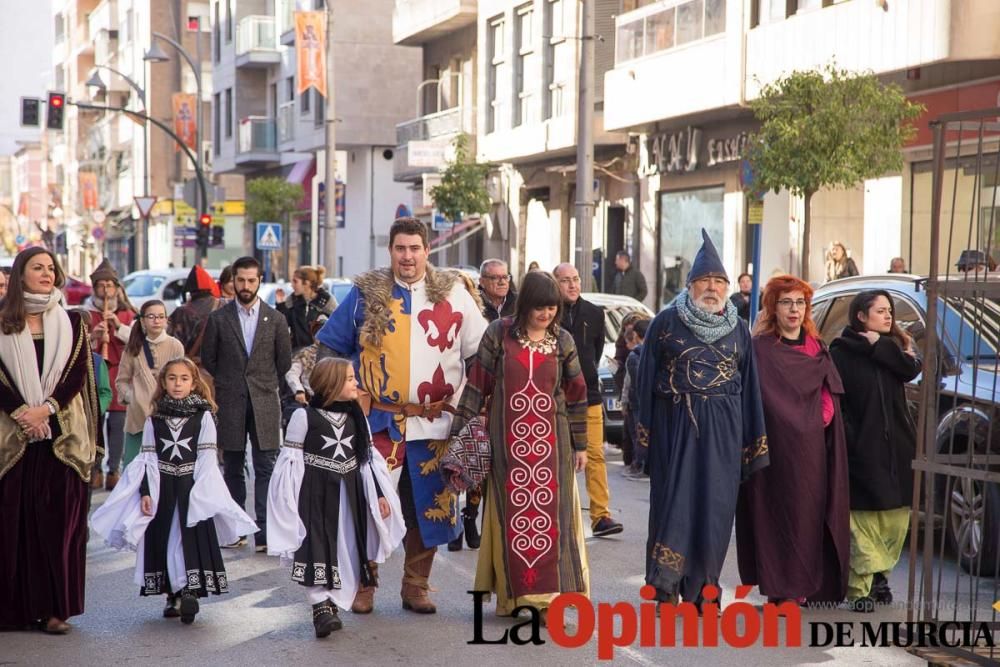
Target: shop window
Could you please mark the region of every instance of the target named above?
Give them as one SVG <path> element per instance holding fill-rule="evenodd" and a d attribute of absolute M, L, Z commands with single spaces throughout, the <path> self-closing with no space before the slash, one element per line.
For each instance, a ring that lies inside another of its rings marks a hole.
<path fill-rule="evenodd" d="M 724 234 L 724 197 L 725 191 L 722 186 L 702 189 L 660 193 L 659 230 L 659 243 L 660 271 L 659 284 L 662 304 L 666 305 L 685 287 L 692 260 L 702 244 L 701 229 L 705 228 L 718 249 L 723 248 Z"/>

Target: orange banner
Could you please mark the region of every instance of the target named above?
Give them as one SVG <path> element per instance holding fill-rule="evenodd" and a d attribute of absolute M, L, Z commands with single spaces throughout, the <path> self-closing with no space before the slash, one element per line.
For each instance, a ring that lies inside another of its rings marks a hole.
<path fill-rule="evenodd" d="M 321 11 L 295 11 L 296 36 L 295 34 L 298 82 L 297 90 L 300 95 L 312 86 L 322 97 L 327 97 L 326 50 L 326 14 Z"/>
<path fill-rule="evenodd" d="M 173 119 L 174 131 L 189 148 L 196 149 L 196 121 L 195 117 L 196 99 L 195 94 L 179 93 L 174 93 L 172 97 Z M 174 150 L 181 151 L 180 146 L 176 145 Z"/>
<path fill-rule="evenodd" d="M 93 210 L 98 208 L 98 191 L 97 174 L 94 172 L 79 172 L 79 185 L 82 203 L 82 207 L 86 210 Z"/>

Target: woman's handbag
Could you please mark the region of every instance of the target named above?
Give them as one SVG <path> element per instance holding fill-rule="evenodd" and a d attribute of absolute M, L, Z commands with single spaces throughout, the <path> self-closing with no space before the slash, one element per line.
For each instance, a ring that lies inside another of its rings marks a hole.
<path fill-rule="evenodd" d="M 456 435 L 451 438 L 447 452 L 441 460 L 442 474 L 448 487 L 457 493 L 477 486 L 488 476 L 491 466 L 491 444 L 489 435 L 483 416 L 476 416 L 467 422 Z"/>

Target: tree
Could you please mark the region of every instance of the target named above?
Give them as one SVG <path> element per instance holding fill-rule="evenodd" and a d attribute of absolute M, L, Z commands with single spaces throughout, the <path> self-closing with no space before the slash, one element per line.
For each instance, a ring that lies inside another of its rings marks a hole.
<path fill-rule="evenodd" d="M 247 196 L 246 209 L 248 218 L 254 222 L 283 222 L 286 216 L 297 208 L 304 195 L 302 185 L 289 183 L 283 179 L 276 177 L 266 177 L 247 181 Z"/>
<path fill-rule="evenodd" d="M 489 164 L 477 163 L 469 153 L 469 137 L 465 134 L 459 134 L 454 141 L 455 153 L 454 160 L 449 163 L 442 176 L 441 184 L 431 188 L 430 193 L 438 209 L 448 220 L 457 221 L 464 215 L 487 213 L 490 209 L 492 201 L 486 188 L 486 178 L 490 169 Z"/>
<path fill-rule="evenodd" d="M 759 97 L 749 104 L 762 126 L 748 145 L 748 156 L 753 172 L 755 189 L 760 192 L 785 189 L 805 200 L 802 258 L 802 278 L 808 281 L 812 197 L 819 189 L 831 187 L 849 188 L 864 180 L 901 170 L 903 162 L 901 150 L 917 131 L 911 123 L 923 110 L 922 105 L 909 102 L 898 85 L 883 85 L 872 73 L 855 74 L 829 65 L 820 71 L 796 71 L 764 87 Z"/>

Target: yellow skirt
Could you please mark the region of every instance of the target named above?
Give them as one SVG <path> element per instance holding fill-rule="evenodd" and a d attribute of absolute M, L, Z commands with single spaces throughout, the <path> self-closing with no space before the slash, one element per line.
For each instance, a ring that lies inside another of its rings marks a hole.
<path fill-rule="evenodd" d="M 474 585 L 474 590 L 497 593 L 496 616 L 510 616 L 515 608 L 522 606 L 531 606 L 541 610 L 547 608 L 558 593 L 534 594 L 512 598 L 508 595 L 507 578 L 504 563 L 504 532 L 500 524 L 498 514 L 494 505 L 492 493 L 484 492 L 484 501 L 483 530 Z M 581 570 L 585 588 L 583 594 L 589 598 L 589 567 L 584 536 L 584 527 L 577 485 L 574 475 L 573 482 L 573 502 L 575 509 L 572 529 L 576 538 L 581 558 Z"/>

